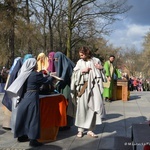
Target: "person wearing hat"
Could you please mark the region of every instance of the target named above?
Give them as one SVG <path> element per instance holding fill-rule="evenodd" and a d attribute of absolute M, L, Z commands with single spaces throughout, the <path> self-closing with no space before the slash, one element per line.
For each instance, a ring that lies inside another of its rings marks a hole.
<path fill-rule="evenodd" d="M 103 97 L 104 97 L 106 102 L 111 102 L 113 94 L 113 89 L 114 79 L 114 75 L 118 76 L 118 73 L 113 63 L 114 63 L 115 57 L 114 55 L 110 55 L 109 58 L 109 60 L 108 60 L 104 63 L 105 75 L 107 78 L 107 82 L 104 82 L 103 85 L 104 86 Z"/>

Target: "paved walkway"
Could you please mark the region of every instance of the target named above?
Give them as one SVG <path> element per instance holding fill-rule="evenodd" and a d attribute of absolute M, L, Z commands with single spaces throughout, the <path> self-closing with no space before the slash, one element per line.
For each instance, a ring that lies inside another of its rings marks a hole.
<path fill-rule="evenodd" d="M 97 126 L 96 131 L 95 131 L 99 136 L 99 138 L 93 138 L 89 137 L 85 134 L 86 135 L 81 138 L 77 138 L 76 136 L 77 132 L 77 128 L 75 126 L 70 129 L 71 130 L 65 131 L 59 131 L 56 142 L 47 143 L 41 147 L 36 148 L 32 148 L 29 146 L 29 142 L 22 143 L 18 143 L 17 141 L 18 140 L 13 138 L 13 133 L 12 135 L 11 131 L 7 131 L 2 129 L 2 121 L 3 119 L 2 110 L 0 106 L 0 150 L 30 150 L 34 149 L 43 150 L 128 150 L 132 149 L 132 146 L 130 146 L 131 140 L 131 127 L 133 123 L 140 123 L 144 122 L 148 119 L 150 119 L 150 92 L 131 92 L 130 100 L 125 102 L 121 100 L 114 101 L 111 103 L 105 103 L 105 106 L 107 115 L 105 120 L 104 120 L 102 125 Z M 0 105 L 1 106 L 1 102 Z"/>

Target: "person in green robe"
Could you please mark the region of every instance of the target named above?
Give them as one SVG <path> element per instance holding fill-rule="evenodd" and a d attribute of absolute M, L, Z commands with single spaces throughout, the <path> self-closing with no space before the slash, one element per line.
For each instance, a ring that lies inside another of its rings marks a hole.
<path fill-rule="evenodd" d="M 115 57 L 114 55 L 110 55 L 109 60 L 108 60 L 104 63 L 105 75 L 107 78 L 107 82 L 104 82 L 103 85 L 104 86 L 103 97 L 104 97 L 106 102 L 111 102 L 113 95 L 113 89 L 114 81 L 114 79 L 115 81 L 114 76 L 117 76 L 117 78 L 121 76 L 119 73 L 119 72 L 115 67 L 113 63 L 114 63 Z"/>

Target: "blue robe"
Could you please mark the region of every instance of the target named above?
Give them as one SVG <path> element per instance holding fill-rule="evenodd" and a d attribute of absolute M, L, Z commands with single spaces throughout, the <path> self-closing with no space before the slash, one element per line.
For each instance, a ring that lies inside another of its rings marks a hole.
<path fill-rule="evenodd" d="M 14 65 L 12 70 L 11 68 L 11 74 L 10 72 L 9 79 L 7 85 L 8 88 L 17 77 L 18 73 L 18 72 L 20 69 L 22 65 L 23 61 L 23 59 L 19 58 L 21 59 L 17 60 L 17 64 L 16 62 L 15 67 Z M 12 111 L 12 102 L 11 98 L 8 97 L 8 94 L 5 90 L 4 96 L 2 100 L 2 103 L 8 110 Z"/>
<path fill-rule="evenodd" d="M 39 104 L 39 89 L 42 84 L 50 84 L 51 82 L 51 78 L 43 77 L 43 74 L 39 72 L 33 71 L 29 76 L 23 86 L 23 94 L 21 97 L 19 105 L 18 103 L 18 108 L 17 112 L 15 128 L 14 132 L 14 136 L 15 138 L 18 137 L 25 135 L 26 135 L 30 138 L 28 139 L 36 139 L 40 138 L 40 114 L 39 109 L 40 111 Z"/>
<path fill-rule="evenodd" d="M 58 60 L 54 62 L 55 67 L 55 71 L 56 71 L 58 77 L 59 77 L 64 80 L 62 81 L 60 81 L 57 87 L 57 89 L 59 92 L 59 93 L 63 94 L 68 101 L 69 105 L 67 106 L 69 107 L 71 99 L 70 101 L 70 90 L 71 78 L 73 70 L 73 69 L 75 66 L 75 64 L 68 58 L 62 53 L 60 52 L 56 52 L 54 56 L 55 57 L 53 58 Z M 73 123 L 73 118 L 69 116 L 67 116 L 67 126 L 71 126 L 75 123 Z"/>

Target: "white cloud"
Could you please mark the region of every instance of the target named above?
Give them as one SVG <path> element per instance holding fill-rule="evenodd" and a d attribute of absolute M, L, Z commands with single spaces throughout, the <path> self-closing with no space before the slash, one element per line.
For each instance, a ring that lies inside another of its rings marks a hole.
<path fill-rule="evenodd" d="M 109 37 L 107 37 L 105 38 L 109 40 L 109 43 L 112 43 L 115 47 L 130 48 L 135 47 L 138 51 L 142 50 L 142 45 L 144 38 L 145 34 L 150 31 L 150 26 L 144 26 L 133 24 L 126 24 L 126 25 L 122 23 L 120 24 L 124 26 L 124 28 L 119 28 L 114 31 Z"/>
<path fill-rule="evenodd" d="M 131 24 L 127 26 L 127 36 L 137 36 L 141 37 L 141 35 L 144 35 L 149 31 L 150 27 L 150 26 L 144 26 L 133 24 Z"/>
<path fill-rule="evenodd" d="M 124 19 L 122 21 L 118 21 L 114 23 L 111 27 L 114 31 L 111 35 L 106 37 L 107 40 L 109 40 L 109 44 L 110 43 L 117 47 L 130 48 L 134 47 L 135 48 L 140 51 L 142 50 L 142 44 L 144 40 L 144 35 L 145 37 L 146 33 L 150 32 L 150 21 L 149 17 L 150 7 L 150 0 L 136 1 L 138 0 L 127 0 L 128 4 L 133 6 L 133 7 L 130 11 L 125 14 L 121 15 Z"/>

